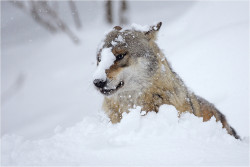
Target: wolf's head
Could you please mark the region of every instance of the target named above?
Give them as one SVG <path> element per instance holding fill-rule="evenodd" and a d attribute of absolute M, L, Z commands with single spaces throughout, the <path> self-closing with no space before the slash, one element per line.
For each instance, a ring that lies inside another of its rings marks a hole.
<path fill-rule="evenodd" d="M 106 36 L 101 46 L 98 50 L 97 57 L 97 69 L 94 75 L 94 79 L 93 83 L 99 91 L 105 95 L 110 95 L 118 92 L 122 92 L 130 90 L 135 90 L 139 91 L 146 87 L 150 85 L 151 79 L 155 72 L 158 67 L 158 63 L 157 58 L 158 50 L 155 43 L 156 35 L 160 28 L 162 24 L 160 21 L 157 25 L 145 27 L 140 26 L 135 24 L 128 28 L 123 29 L 118 26 L 114 27 Z"/>

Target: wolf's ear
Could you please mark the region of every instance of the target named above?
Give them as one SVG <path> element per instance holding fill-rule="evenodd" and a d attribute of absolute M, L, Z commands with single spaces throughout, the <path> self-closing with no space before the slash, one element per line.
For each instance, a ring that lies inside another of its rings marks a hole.
<path fill-rule="evenodd" d="M 117 26 L 113 27 L 113 29 L 118 31 L 122 29 L 120 26 Z"/>
<path fill-rule="evenodd" d="M 162 22 L 159 22 L 157 25 L 151 26 L 149 30 L 146 32 L 145 33 L 145 34 L 149 40 L 153 39 L 154 41 L 156 39 L 156 35 L 160 28 L 161 28 Z"/>

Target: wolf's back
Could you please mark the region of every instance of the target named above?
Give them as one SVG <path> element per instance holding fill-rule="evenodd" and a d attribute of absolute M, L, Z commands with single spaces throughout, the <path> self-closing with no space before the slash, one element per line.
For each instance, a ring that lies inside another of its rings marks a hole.
<path fill-rule="evenodd" d="M 237 134 L 235 130 L 229 125 L 224 114 L 223 114 L 212 104 L 203 98 L 198 96 L 196 96 L 194 97 L 196 98 L 191 100 L 193 107 L 193 111 L 194 115 L 198 116 L 199 117 L 203 117 L 203 120 L 204 122 L 210 120 L 213 115 L 216 119 L 216 121 L 220 121 L 222 124 L 223 128 L 225 128 L 229 134 L 233 136 L 237 139 L 241 139 L 240 138 Z M 197 100 L 197 102 L 194 102 L 194 100 Z M 196 105 L 193 105 L 193 103 L 196 103 Z"/>

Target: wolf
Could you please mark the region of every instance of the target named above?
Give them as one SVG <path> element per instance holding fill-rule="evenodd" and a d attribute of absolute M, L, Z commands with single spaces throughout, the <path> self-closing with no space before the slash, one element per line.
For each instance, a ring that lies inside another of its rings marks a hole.
<path fill-rule="evenodd" d="M 237 139 L 240 139 L 236 132 L 228 123 L 225 116 L 212 104 L 188 89 L 181 78 L 174 71 L 161 50 L 156 43 L 157 32 L 159 31 L 162 25 L 162 21 L 152 26 L 139 27 L 139 25 L 133 25 L 128 28 L 123 28 L 119 26 L 115 26 L 110 32 L 106 34 L 105 38 L 102 43 L 97 52 L 97 69 L 94 75 L 93 82 L 95 86 L 104 96 L 103 108 L 112 123 L 118 123 L 122 119 L 122 115 L 124 112 L 128 113 L 130 109 L 140 105 L 143 111 L 150 112 L 152 111 L 157 113 L 161 105 L 165 104 L 172 105 L 177 109 L 179 116 L 185 112 L 191 113 L 198 117 L 202 117 L 204 122 L 209 120 L 213 115 L 216 119 L 216 121 L 220 121 L 229 134 L 233 136 Z"/>

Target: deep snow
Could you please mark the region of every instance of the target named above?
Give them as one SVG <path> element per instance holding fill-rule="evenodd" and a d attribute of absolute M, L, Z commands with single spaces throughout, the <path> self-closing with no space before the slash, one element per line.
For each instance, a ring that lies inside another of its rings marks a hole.
<path fill-rule="evenodd" d="M 209 121 L 205 123 L 200 119 L 188 113 L 183 115 L 178 120 L 177 111 L 173 106 L 163 105 L 157 114 L 152 112 L 147 114 L 147 116 L 140 116 L 141 107 L 137 107 L 128 114 L 123 114 L 123 118 L 121 122 L 115 125 L 111 124 L 105 116 L 93 117 L 87 117 L 73 127 L 69 128 L 62 132 L 56 133 L 52 138 L 32 141 L 23 140 L 20 136 L 13 136 L 5 135 L 3 138 L 3 160 L 2 164 L 15 165 L 141 165 L 143 164 L 152 166 L 165 165 L 197 165 L 201 164 L 212 165 L 246 165 L 248 158 L 248 145 L 247 141 L 239 141 L 228 135 L 225 129 L 222 129 L 222 124 L 216 122 L 214 117 Z M 13 154 L 5 154 L 10 152 Z"/>
<path fill-rule="evenodd" d="M 229 123 L 239 134 L 244 140 L 238 141 L 229 136 L 214 119 L 203 124 L 200 118 L 187 114 L 178 119 L 174 108 L 170 106 L 163 106 L 158 114 L 152 113 L 142 117 L 136 110 L 125 116 L 121 123 L 116 125 L 111 125 L 101 110 L 102 96 L 93 87 L 92 76 L 96 68 L 96 51 L 106 31 L 113 27 L 106 25 L 102 19 L 102 6 L 103 2 L 77 2 L 90 16 L 85 18 L 88 25 L 79 33 L 82 43 L 76 47 L 66 36 L 59 34 L 52 37 L 45 33 L 37 33 L 39 28 L 34 28 L 28 33 L 24 23 L 33 23 L 20 12 L 2 5 L 2 48 L 1 52 L 2 60 L 2 90 L 1 151 L 2 165 L 119 165 L 233 165 L 249 165 L 249 146 L 248 142 L 249 132 L 249 99 L 248 95 L 249 87 L 249 47 L 248 2 L 131 2 L 130 21 L 139 24 L 148 25 L 159 21 L 163 22 L 157 42 L 174 69 L 189 87 L 192 91 L 213 103 L 226 116 Z"/>

